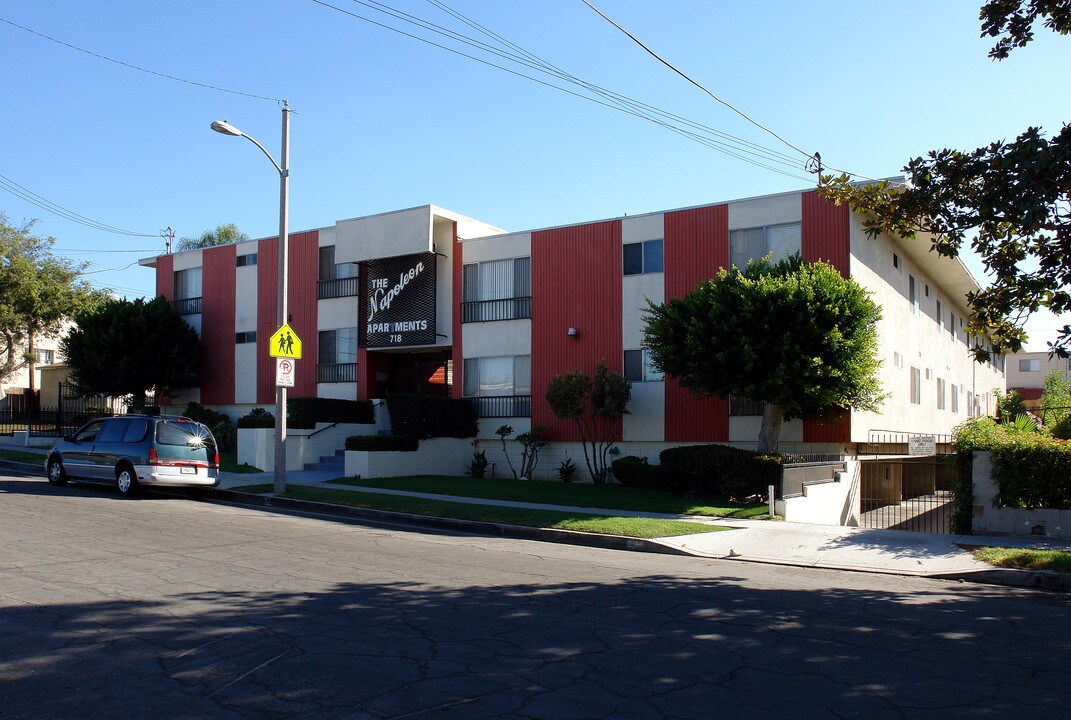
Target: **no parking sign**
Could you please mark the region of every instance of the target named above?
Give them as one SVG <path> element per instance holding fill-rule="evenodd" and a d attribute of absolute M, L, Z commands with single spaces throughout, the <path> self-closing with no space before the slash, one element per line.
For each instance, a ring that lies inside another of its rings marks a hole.
<path fill-rule="evenodd" d="M 279 357 L 277 361 L 276 387 L 294 387 L 295 383 L 295 361 L 289 358 L 285 358 Z"/>

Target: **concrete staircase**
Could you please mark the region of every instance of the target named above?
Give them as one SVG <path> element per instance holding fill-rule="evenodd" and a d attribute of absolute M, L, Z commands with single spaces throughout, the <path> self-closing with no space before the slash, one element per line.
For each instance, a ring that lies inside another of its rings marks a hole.
<path fill-rule="evenodd" d="M 324 456 L 320 457 L 319 461 L 314 463 L 305 463 L 304 468 L 306 470 L 327 471 L 336 473 L 340 477 L 344 475 L 344 450 L 336 450 L 334 456 Z"/>

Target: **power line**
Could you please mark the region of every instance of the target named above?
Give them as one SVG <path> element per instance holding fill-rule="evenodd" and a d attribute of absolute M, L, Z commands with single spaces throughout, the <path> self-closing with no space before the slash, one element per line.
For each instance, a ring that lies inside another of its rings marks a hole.
<path fill-rule="evenodd" d="M 0 173 L 0 188 L 17 197 L 48 212 L 78 224 L 108 233 L 137 237 L 158 237 L 158 234 L 150 234 L 127 230 L 93 220 L 57 204 L 19 184 Z"/>
<path fill-rule="evenodd" d="M 110 62 L 134 70 L 155 76 L 186 84 L 216 91 L 275 102 L 282 102 L 282 99 L 233 90 L 205 83 L 189 80 L 176 76 L 152 70 L 103 55 L 58 39 L 14 22 L 5 18 L 0 17 L 0 21 L 29 33 L 57 44 L 105 61 Z"/>
<path fill-rule="evenodd" d="M 350 0 L 354 3 L 393 17 L 497 56 L 581 86 L 591 92 L 603 95 L 604 99 L 582 94 L 432 40 L 331 4 L 322 0 L 311 0 L 316 4 L 348 16 L 488 66 L 568 94 L 645 119 L 707 146 L 715 150 L 774 172 L 805 181 L 810 179 L 766 164 L 770 162 L 780 163 L 790 167 L 799 167 L 782 154 L 686 120 L 605 89 L 575 78 L 561 71 L 549 70 L 546 63 L 541 64 L 489 46 L 481 42 L 392 9 L 380 3 L 374 3 L 387 10 L 359 0 Z M 689 130 L 675 126 L 669 120 L 653 117 L 651 113 L 677 119 L 699 130 Z M 712 132 L 720 135 L 721 139 L 704 137 L 702 132 Z M 742 143 L 750 147 L 729 146 L 728 142 Z M 757 155 L 764 163 L 746 155 Z M 768 156 L 771 152 L 783 157 Z"/>

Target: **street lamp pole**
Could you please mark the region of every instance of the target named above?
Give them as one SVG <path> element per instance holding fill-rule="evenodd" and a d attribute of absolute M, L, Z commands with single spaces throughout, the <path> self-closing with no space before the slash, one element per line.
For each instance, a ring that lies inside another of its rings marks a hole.
<path fill-rule="evenodd" d="M 281 164 L 256 140 L 225 121 L 215 121 L 210 125 L 213 130 L 226 135 L 244 137 L 252 142 L 266 155 L 280 174 L 279 243 L 278 252 L 278 300 L 277 327 L 281 327 L 288 322 L 288 206 L 289 180 L 289 131 L 291 110 L 288 101 L 283 100 L 282 121 Z M 287 417 L 286 413 L 287 387 L 276 387 L 276 437 L 274 459 L 274 495 L 283 495 L 286 490 L 286 447 Z"/>

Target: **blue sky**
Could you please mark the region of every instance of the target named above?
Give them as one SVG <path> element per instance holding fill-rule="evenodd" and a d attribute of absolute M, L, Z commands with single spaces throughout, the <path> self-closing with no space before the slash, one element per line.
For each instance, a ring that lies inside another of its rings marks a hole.
<path fill-rule="evenodd" d="M 236 93 L 288 99 L 294 110 L 291 137 L 291 230 L 323 227 L 342 219 L 432 203 L 514 231 L 799 189 L 813 182 L 802 168 L 803 156 L 675 75 L 578 0 L 501 1 L 481 0 L 389 0 L 390 7 L 488 43 L 494 42 L 445 12 L 444 5 L 574 76 L 799 161 L 800 166 L 776 165 L 796 178 L 750 164 L 637 118 L 412 39 L 309 0 L 190 0 L 181 3 L 0 0 L 0 60 L 5 70 L 6 110 L 0 117 L 0 175 L 63 208 L 101 223 L 152 237 L 106 233 L 57 216 L 7 192 L 0 192 L 0 208 L 13 222 L 38 218 L 37 233 L 54 236 L 62 253 L 93 262 L 91 279 L 129 297 L 153 293 L 154 274 L 134 261 L 163 251 L 159 231 L 170 225 L 180 238 L 232 221 L 253 237 L 273 236 L 278 224 L 278 175 L 251 143 L 210 132 L 211 120 L 227 119 L 279 155 L 279 103 Z M 897 174 L 909 158 L 936 147 L 970 148 L 1014 136 L 1032 124 L 1054 131 L 1071 118 L 1071 95 L 1061 89 L 1071 64 L 1071 41 L 1041 30 L 1034 43 L 1000 64 L 985 57 L 990 43 L 979 38 L 978 0 L 770 2 L 593 0 L 595 5 L 710 90 L 805 152 L 819 151 L 828 165 L 875 178 Z M 388 3 L 323 0 L 329 4 L 581 93 L 581 89 L 379 13 Z M 233 92 L 211 89 L 129 69 L 32 34 L 9 22 L 124 63 Z M 1033 322 L 1031 349 L 1042 349 L 1057 323 L 1052 317 Z"/>

